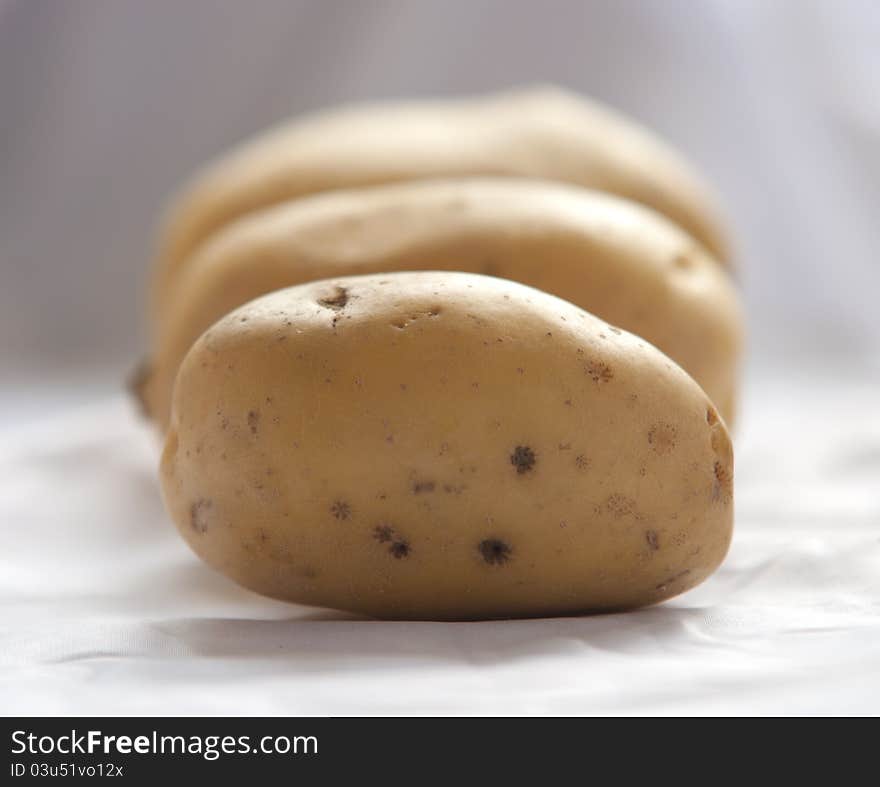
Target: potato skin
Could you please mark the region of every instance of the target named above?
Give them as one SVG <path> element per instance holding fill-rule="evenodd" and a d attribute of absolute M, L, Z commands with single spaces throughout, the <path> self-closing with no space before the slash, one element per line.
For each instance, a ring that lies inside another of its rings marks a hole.
<path fill-rule="evenodd" d="M 414 272 L 323 280 L 272 293 L 227 315 L 198 340 L 181 366 L 160 472 L 165 502 L 183 537 L 203 560 L 246 587 L 276 598 L 391 618 L 454 619 L 557 615 L 630 608 L 661 601 L 699 584 L 722 562 L 732 531 L 732 447 L 725 427 L 699 385 L 657 349 L 560 299 L 514 282 L 462 273 Z"/>
<path fill-rule="evenodd" d="M 259 136 L 209 165 L 179 196 L 165 218 L 156 265 L 152 314 L 160 316 L 180 268 L 198 245 L 222 226 L 250 212 L 283 201 L 323 191 L 415 179 L 477 175 L 515 176 L 563 181 L 615 194 L 651 207 L 681 226 L 722 262 L 729 256 L 725 230 L 712 194 L 686 161 L 648 130 L 604 106 L 558 88 L 540 87 L 508 91 L 478 98 L 426 100 L 344 107 L 299 118 Z"/>
<path fill-rule="evenodd" d="M 703 386 L 729 425 L 733 419 L 743 332 L 737 293 L 725 273 L 689 235 L 654 211 L 609 195 L 546 181 L 480 178 L 413 182 L 337 192 L 301 199 L 260 211 L 221 230 L 199 250 L 182 273 L 155 340 L 151 374 L 143 395 L 161 428 L 167 427 L 174 376 L 187 350 L 203 331 L 233 308 L 273 290 L 332 276 L 407 270 L 452 270 L 489 274 L 518 281 L 562 297 L 608 321 L 650 341 L 677 362 Z"/>

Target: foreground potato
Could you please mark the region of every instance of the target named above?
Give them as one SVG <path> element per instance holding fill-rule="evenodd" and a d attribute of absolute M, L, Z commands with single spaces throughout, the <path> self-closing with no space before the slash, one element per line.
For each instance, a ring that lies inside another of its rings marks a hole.
<path fill-rule="evenodd" d="M 429 100 L 349 107 L 302 118 L 264 134 L 213 164 L 183 193 L 168 216 L 157 263 L 153 308 L 154 316 L 161 315 L 180 266 L 204 239 L 228 222 L 260 208 L 286 200 L 333 189 L 442 176 L 479 175 L 511 175 L 564 181 L 620 195 L 652 207 L 680 225 L 723 261 L 727 255 L 727 243 L 712 197 L 688 164 L 651 133 L 609 109 L 561 90 L 547 88 L 515 91 L 477 99 Z"/>
<path fill-rule="evenodd" d="M 724 272 L 684 231 L 649 209 L 611 196 L 561 184 L 515 179 L 467 179 L 448 181 L 424 181 L 337 192 L 294 201 L 259 212 L 220 231 L 183 269 L 155 343 L 151 371 L 142 392 L 148 409 L 163 428 L 167 425 L 174 379 L 182 358 L 202 332 L 232 309 L 267 292 L 316 279 L 342 275 L 404 270 L 455 270 L 490 274 L 519 281 L 566 299 L 656 345 L 689 372 L 702 385 L 729 424 L 733 418 L 742 330 L 736 292 Z"/>
<path fill-rule="evenodd" d="M 343 278 L 312 283 L 266 295 L 223 318 L 198 340 L 181 367 L 161 468 L 165 501 L 182 535 L 203 559 L 244 586 L 277 598 L 387 617 L 442 618 L 549 615 L 631 607 L 662 601 L 700 583 L 719 565 L 728 548 L 732 524 L 732 454 L 727 432 L 701 388 L 658 350 L 559 299 L 513 282 L 467 274 L 426 272 Z"/>

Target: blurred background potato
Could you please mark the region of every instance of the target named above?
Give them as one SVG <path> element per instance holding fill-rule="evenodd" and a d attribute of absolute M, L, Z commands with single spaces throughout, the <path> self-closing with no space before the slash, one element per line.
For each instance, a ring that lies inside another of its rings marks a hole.
<path fill-rule="evenodd" d="M 751 364 L 786 364 L 801 356 L 877 358 L 880 337 L 875 301 L 880 288 L 880 222 L 880 90 L 880 5 L 867 0 L 549 0 L 540 3 L 503 0 L 325 0 L 205 0 L 133 2 L 106 0 L 0 0 L 0 352 L 6 396 L 39 381 L 78 380 L 88 387 L 119 378 L 144 350 L 144 304 L 157 223 L 163 203 L 200 165 L 243 139 L 286 117 L 339 102 L 411 96 L 476 93 L 536 82 L 554 82 L 604 101 L 658 132 L 696 164 L 719 193 L 732 226 L 749 321 Z M 39 396 L 59 395 L 57 386 Z"/>

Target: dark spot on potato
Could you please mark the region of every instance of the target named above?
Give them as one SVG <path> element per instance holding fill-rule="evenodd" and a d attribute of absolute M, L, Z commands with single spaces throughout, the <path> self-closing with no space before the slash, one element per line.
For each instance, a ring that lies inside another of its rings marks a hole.
<path fill-rule="evenodd" d="M 657 532 L 653 530 L 647 530 L 645 533 L 645 538 L 647 543 L 649 547 L 652 551 L 656 551 L 660 548 L 659 544 L 659 540 Z"/>
<path fill-rule="evenodd" d="M 350 504 L 342 500 L 337 500 L 331 505 L 330 510 L 331 515 L 338 520 L 343 521 L 347 520 L 351 517 L 352 511 Z"/>
<path fill-rule="evenodd" d="M 517 474 L 524 474 L 534 469 L 536 461 L 536 456 L 533 450 L 527 446 L 516 446 L 513 452 L 510 456 L 510 462 L 516 469 Z"/>
<path fill-rule="evenodd" d="M 721 462 L 717 460 L 714 464 L 714 474 L 715 480 L 713 484 L 712 497 L 714 501 L 727 504 L 732 500 L 733 486 L 733 481 L 731 471 Z"/>
<path fill-rule="evenodd" d="M 343 309 L 348 303 L 349 297 L 347 289 L 341 286 L 336 286 L 333 293 L 318 299 L 318 303 L 323 307 L 339 311 Z"/>
<path fill-rule="evenodd" d="M 190 508 L 190 524 L 193 530 L 200 534 L 207 533 L 209 521 L 209 514 L 213 504 L 211 500 L 202 498 L 192 504 Z"/>
<path fill-rule="evenodd" d="M 638 519 L 641 516 L 637 513 L 636 504 L 634 500 L 623 495 L 617 494 L 612 494 L 606 500 L 604 504 L 605 511 L 617 519 L 626 516 L 631 515 Z"/>
<path fill-rule="evenodd" d="M 407 541 L 401 540 L 395 540 L 389 548 L 389 551 L 392 556 L 397 559 L 401 559 L 407 557 L 410 552 L 410 547 Z"/>
<path fill-rule="evenodd" d="M 259 411 L 252 410 L 248 412 L 247 418 L 247 422 L 250 430 L 253 435 L 257 435 L 260 417 Z"/>
<path fill-rule="evenodd" d="M 392 541 L 394 538 L 394 529 L 389 525 L 383 525 L 379 525 L 374 528 L 374 538 L 381 543 L 386 543 Z"/>
<path fill-rule="evenodd" d="M 706 417 L 707 422 L 711 427 L 718 423 L 719 419 L 718 415 L 714 407 L 710 406 L 707 408 Z"/>
<path fill-rule="evenodd" d="M 600 361 L 589 361 L 585 367 L 585 371 L 592 380 L 597 383 L 604 383 L 610 381 L 613 377 L 613 371 L 609 365 Z"/>
<path fill-rule="evenodd" d="M 373 532 L 374 538 L 381 544 L 389 543 L 389 553 L 397 559 L 404 558 L 410 554 L 411 548 L 408 542 L 399 536 L 391 525 L 384 524 L 375 527 Z"/>
<path fill-rule="evenodd" d="M 655 589 L 657 591 L 661 591 L 666 590 L 668 586 L 680 579 L 681 579 L 690 574 L 690 570 L 687 569 L 665 580 L 656 586 Z"/>
<path fill-rule="evenodd" d="M 582 454 L 578 454 L 574 460 L 575 466 L 580 470 L 585 470 L 589 468 L 590 464 L 589 458 Z"/>
<path fill-rule="evenodd" d="M 623 332 L 619 329 L 613 326 L 609 325 L 608 328 L 613 334 L 617 335 L 621 335 L 622 333 Z"/>
<path fill-rule="evenodd" d="M 511 559 L 512 549 L 506 542 L 496 538 L 489 538 L 480 542 L 478 546 L 478 550 L 484 562 L 490 565 L 501 565 L 507 562 Z"/>
<path fill-rule="evenodd" d="M 415 494 L 429 493 L 434 491 L 435 487 L 435 481 L 415 481 L 412 486 L 412 492 Z"/>
<path fill-rule="evenodd" d="M 649 430 L 647 440 L 656 454 L 663 455 L 670 453 L 676 446 L 677 431 L 674 425 L 664 422 L 656 424 Z"/>

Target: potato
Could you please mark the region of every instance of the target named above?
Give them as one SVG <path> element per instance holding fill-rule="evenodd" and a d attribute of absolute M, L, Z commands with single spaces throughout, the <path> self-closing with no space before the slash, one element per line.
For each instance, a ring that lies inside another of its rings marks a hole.
<path fill-rule="evenodd" d="M 471 175 L 511 175 L 565 181 L 622 196 L 656 209 L 689 232 L 720 260 L 727 259 L 727 240 L 713 197 L 689 165 L 650 132 L 608 108 L 557 88 L 534 88 L 469 99 L 426 100 L 342 108 L 298 119 L 264 134 L 210 165 L 181 195 L 167 217 L 159 248 L 153 297 L 153 316 L 160 316 L 179 269 L 203 240 L 229 221 L 268 205 L 326 190 L 432 177 Z"/>
<path fill-rule="evenodd" d="M 311 280 L 342 275 L 412 269 L 489 273 L 522 282 L 564 298 L 650 341 L 679 363 L 703 386 L 729 424 L 733 416 L 742 328 L 735 289 L 719 266 L 682 230 L 653 211 L 611 196 L 557 183 L 514 179 L 464 179 L 456 181 L 421 181 L 324 194 L 269 208 L 228 226 L 201 248 L 180 276 L 178 288 L 166 312 L 143 393 L 147 407 L 163 428 L 167 423 L 174 377 L 185 353 L 202 332 L 227 312 L 264 293 Z"/>
<path fill-rule="evenodd" d="M 392 618 L 460 619 L 553 615 L 630 608 L 662 601 L 702 582 L 723 561 L 732 529 L 732 449 L 726 428 L 699 385 L 657 349 L 562 300 L 518 283 L 479 275 L 443 272 L 407 272 L 323 280 L 271 293 L 227 315 L 202 336 L 187 355 L 176 382 L 173 415 L 160 465 L 165 502 L 183 537 L 203 560 L 246 587 L 275 598 Z"/>

